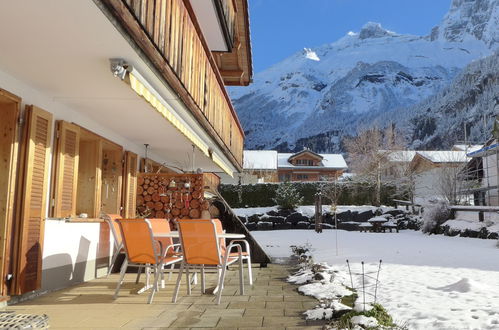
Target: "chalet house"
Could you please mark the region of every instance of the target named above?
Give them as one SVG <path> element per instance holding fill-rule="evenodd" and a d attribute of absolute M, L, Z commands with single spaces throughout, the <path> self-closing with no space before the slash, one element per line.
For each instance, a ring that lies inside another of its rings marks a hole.
<path fill-rule="evenodd" d="M 342 176 L 348 167 L 342 155 L 340 154 L 318 154 L 308 149 L 294 154 L 290 153 L 279 153 L 274 150 L 244 150 L 244 163 L 243 172 L 230 177 L 221 173 L 221 182 L 228 184 L 246 184 L 267 183 L 284 182 L 291 181 L 295 182 L 304 181 L 329 181 Z"/>
<path fill-rule="evenodd" d="M 200 168 L 204 173 L 236 173 L 242 171 L 244 132 L 224 86 L 246 86 L 252 81 L 252 71 L 247 0 L 103 0 L 83 1 L 49 0 L 45 1 L 2 1 L 0 7 L 0 125 L 0 300 L 34 292 L 45 292 L 107 274 L 113 243 L 108 225 L 101 220 L 102 214 L 120 214 L 124 217 L 136 217 L 138 172 L 193 172 Z"/>
<path fill-rule="evenodd" d="M 410 164 L 410 171 L 414 174 L 415 180 L 415 189 L 414 194 L 416 200 L 421 201 L 437 198 L 445 198 L 447 187 L 445 187 L 449 180 L 448 176 L 456 175 L 466 164 L 469 160 L 464 151 L 417 151 Z"/>
<path fill-rule="evenodd" d="M 339 178 L 348 167 L 342 155 L 340 154 L 319 154 L 307 149 L 306 149 L 297 153 L 278 153 L 277 169 L 279 181 L 283 182 L 288 181 L 329 181 Z"/>

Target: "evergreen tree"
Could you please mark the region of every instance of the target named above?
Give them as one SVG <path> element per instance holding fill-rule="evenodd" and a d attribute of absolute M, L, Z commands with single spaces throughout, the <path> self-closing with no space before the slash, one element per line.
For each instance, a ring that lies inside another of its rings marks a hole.
<path fill-rule="evenodd" d="M 294 209 L 303 202 L 303 198 L 296 189 L 291 183 L 281 183 L 276 191 L 276 196 L 273 201 L 282 209 Z"/>

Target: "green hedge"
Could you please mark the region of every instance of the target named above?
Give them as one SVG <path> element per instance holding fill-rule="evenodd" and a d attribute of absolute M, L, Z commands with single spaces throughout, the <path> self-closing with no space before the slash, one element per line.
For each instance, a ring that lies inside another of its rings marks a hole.
<path fill-rule="evenodd" d="M 279 184 L 271 183 L 265 184 L 237 185 L 230 185 L 224 184 L 219 186 L 219 191 L 230 206 L 234 208 L 249 207 L 260 207 L 275 206 L 274 200 L 275 194 Z M 357 182 L 349 182 L 347 183 L 338 183 L 339 195 L 338 205 L 374 205 L 375 199 L 375 186 L 370 184 Z M 324 183 L 318 182 L 309 182 L 303 183 L 298 182 L 292 183 L 304 198 L 303 205 L 314 205 L 314 196 Z M 381 191 L 381 205 L 393 205 L 393 199 L 401 199 L 402 197 L 396 195 L 396 187 L 388 184 L 383 184 Z M 328 204 L 331 202 L 326 199 L 322 204 Z"/>

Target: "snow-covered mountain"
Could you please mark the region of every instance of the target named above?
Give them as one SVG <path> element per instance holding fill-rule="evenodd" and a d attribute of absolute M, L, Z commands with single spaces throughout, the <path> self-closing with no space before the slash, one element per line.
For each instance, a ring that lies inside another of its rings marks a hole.
<path fill-rule="evenodd" d="M 451 85 L 428 99 L 417 105 L 404 110 L 407 118 L 411 118 L 405 131 L 410 135 L 411 147 L 416 148 L 431 149 L 441 147 L 449 147 L 457 141 L 467 140 L 474 144 L 485 141 L 490 137 L 495 116 L 499 114 L 499 52 L 485 58 L 472 62 L 455 78 Z"/>
<path fill-rule="evenodd" d="M 339 151 L 342 136 L 354 134 L 360 127 L 374 123 L 382 126 L 386 124 L 387 114 L 416 105 L 447 87 L 464 67 L 472 61 L 492 54 L 499 44 L 499 0 L 453 0 L 450 10 L 439 25 L 426 36 L 401 35 L 383 28 L 380 24 L 371 22 L 365 24 L 359 32 L 349 32 L 338 41 L 315 48 L 306 48 L 262 72 L 255 75 L 254 83 L 248 87 L 231 89 L 231 95 L 246 133 L 246 147 L 251 149 L 276 148 L 280 150 L 293 151 L 304 146 L 312 147 L 318 151 Z M 416 112 L 403 117 L 408 120 Z"/>

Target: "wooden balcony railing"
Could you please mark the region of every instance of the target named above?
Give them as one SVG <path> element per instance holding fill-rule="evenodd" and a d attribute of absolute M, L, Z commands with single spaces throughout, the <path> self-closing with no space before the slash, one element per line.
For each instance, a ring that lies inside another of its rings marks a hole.
<path fill-rule="evenodd" d="M 244 134 L 236 113 L 224 86 L 222 78 L 201 31 L 188 1 L 178 0 L 101 0 L 100 3 L 109 10 L 135 41 L 150 58 L 152 62 L 176 91 L 197 119 L 214 138 L 237 168 L 241 169 L 242 163 Z M 158 51 L 161 55 L 163 63 L 159 60 Z M 137 31 L 137 22 L 141 31 Z M 155 49 L 151 50 L 150 43 Z"/>

